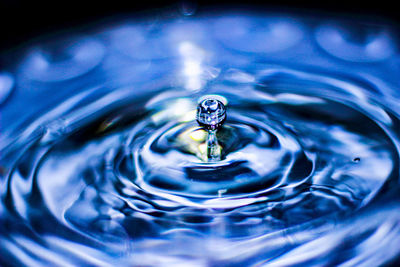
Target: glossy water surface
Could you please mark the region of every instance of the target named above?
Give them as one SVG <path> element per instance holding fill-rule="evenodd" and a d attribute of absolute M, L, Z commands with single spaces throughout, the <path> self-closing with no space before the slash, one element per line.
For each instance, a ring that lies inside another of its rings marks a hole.
<path fill-rule="evenodd" d="M 62 38 L 50 38 L 24 49 L 19 61 L 0 73 L 1 136 L 0 195 L 0 265 L 55 266 L 87 265 L 100 266 L 294 266 L 314 265 L 373 266 L 396 263 L 400 255 L 400 207 L 399 198 L 400 106 L 398 45 L 390 28 L 353 23 L 349 26 L 341 21 L 324 21 L 285 15 L 252 16 L 225 15 L 211 18 L 189 18 L 159 21 L 127 21 L 80 35 L 71 33 Z M 197 99 L 208 94 L 220 95 L 227 99 L 227 120 L 217 133 L 221 161 L 207 162 L 206 132 L 196 122 Z"/>

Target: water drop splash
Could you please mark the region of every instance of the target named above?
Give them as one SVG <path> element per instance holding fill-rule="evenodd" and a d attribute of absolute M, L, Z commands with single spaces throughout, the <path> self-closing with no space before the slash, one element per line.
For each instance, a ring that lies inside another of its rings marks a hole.
<path fill-rule="evenodd" d="M 398 82 L 400 64 L 398 51 L 384 48 L 398 47 L 397 39 L 367 34 L 367 41 L 347 40 L 345 29 L 334 50 L 321 41 L 308 21 L 301 19 L 235 15 L 201 18 L 197 16 L 172 21 L 126 22 L 89 34 L 69 44 L 55 40 L 20 52 L 24 57 L 4 69 L 10 72 L 0 74 L 0 265 L 35 266 L 283 266 L 387 266 L 400 258 L 400 170 L 400 114 Z M 331 37 L 332 31 L 324 31 L 319 37 Z"/>
<path fill-rule="evenodd" d="M 199 125 L 205 128 L 208 133 L 206 142 L 207 152 L 207 161 L 213 162 L 221 160 L 221 148 L 218 142 L 216 133 L 218 129 L 222 126 L 226 119 L 226 109 L 224 103 L 216 98 L 215 96 L 207 96 L 200 99 L 197 109 L 197 114 L 196 118 Z"/>

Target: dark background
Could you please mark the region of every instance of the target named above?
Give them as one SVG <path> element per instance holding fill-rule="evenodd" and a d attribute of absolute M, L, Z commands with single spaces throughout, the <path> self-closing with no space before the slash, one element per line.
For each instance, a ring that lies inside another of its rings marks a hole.
<path fill-rule="evenodd" d="M 18 47 L 40 35 L 80 27 L 84 25 L 93 25 L 103 20 L 111 20 L 126 16 L 141 16 L 163 14 L 172 16 L 184 6 L 195 7 L 196 13 L 201 15 L 214 12 L 242 10 L 263 12 L 264 11 L 302 12 L 312 16 L 341 15 L 349 17 L 366 17 L 372 20 L 387 20 L 391 23 L 398 24 L 400 19 L 398 12 L 398 8 L 393 6 L 389 1 L 323 1 L 290 1 L 286 0 L 257 2 L 253 0 L 243 1 L 173 1 L 135 0 L 126 1 L 118 0 L 105 1 L 100 0 L 96 1 L 72 0 L 64 1 L 56 0 L 52 1 L 44 0 L 0 0 L 0 51 L 4 51 Z"/>

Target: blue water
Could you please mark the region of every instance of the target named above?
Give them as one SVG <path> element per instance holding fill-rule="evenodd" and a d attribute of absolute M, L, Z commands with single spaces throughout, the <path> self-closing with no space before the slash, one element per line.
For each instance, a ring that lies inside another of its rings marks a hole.
<path fill-rule="evenodd" d="M 84 32 L 78 31 L 59 36 L 50 36 L 19 50 L 19 58 L 0 70 L 1 150 L 0 181 L 0 266 L 249 266 L 368 266 L 395 265 L 400 259 L 400 204 L 399 200 L 400 106 L 398 37 L 390 25 L 373 25 L 341 19 L 327 20 L 291 15 L 225 15 L 220 16 L 122 21 Z M 195 121 L 197 100 L 207 94 L 216 94 L 227 99 L 227 120 L 217 134 L 221 152 L 221 161 L 206 162 L 205 132 Z"/>

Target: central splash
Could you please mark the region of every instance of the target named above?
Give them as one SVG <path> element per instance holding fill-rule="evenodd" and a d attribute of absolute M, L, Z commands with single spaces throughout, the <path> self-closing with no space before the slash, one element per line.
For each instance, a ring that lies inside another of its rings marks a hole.
<path fill-rule="evenodd" d="M 221 148 L 218 143 L 216 132 L 222 125 L 226 119 L 226 110 L 223 99 L 216 95 L 209 95 L 201 98 L 198 105 L 197 110 L 197 114 L 196 118 L 199 125 L 203 127 L 207 132 L 207 139 L 206 144 L 207 148 L 206 161 L 213 162 L 221 160 Z"/>

